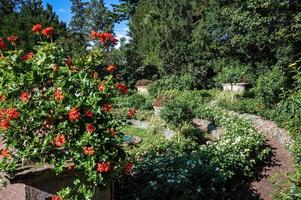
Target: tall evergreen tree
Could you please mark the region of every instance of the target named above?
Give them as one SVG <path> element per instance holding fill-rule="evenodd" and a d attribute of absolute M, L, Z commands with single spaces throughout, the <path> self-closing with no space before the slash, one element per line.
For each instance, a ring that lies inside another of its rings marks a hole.
<path fill-rule="evenodd" d="M 88 5 L 88 2 L 83 2 L 80 0 L 71 0 L 72 4 L 71 11 L 73 14 L 73 16 L 70 23 L 70 28 L 73 33 L 75 33 L 78 38 L 83 44 L 84 45 L 88 34 L 87 25 L 87 14 L 86 10 Z"/>
<path fill-rule="evenodd" d="M 58 17 L 53 10 L 51 5 L 47 4 L 45 10 L 41 0 L 19 0 L 21 1 L 13 0 L 6 0 L 0 2 L 0 13 L 8 13 L 1 18 L 0 29 L 0 37 L 6 38 L 7 36 L 14 35 L 19 36 L 18 45 L 26 51 L 30 51 L 38 38 L 37 38 L 32 34 L 31 29 L 33 25 L 39 23 L 43 25 L 43 27 L 52 26 L 54 27 L 56 33 L 53 38 L 54 41 L 61 37 L 67 37 L 67 29 L 65 24 L 59 21 Z"/>
<path fill-rule="evenodd" d="M 110 11 L 106 8 L 104 3 L 103 0 L 91 0 L 88 5 L 87 10 L 87 25 L 90 30 L 93 30 L 101 32 L 101 31 L 105 31 L 110 32 L 113 30 L 114 20 L 112 15 Z"/>

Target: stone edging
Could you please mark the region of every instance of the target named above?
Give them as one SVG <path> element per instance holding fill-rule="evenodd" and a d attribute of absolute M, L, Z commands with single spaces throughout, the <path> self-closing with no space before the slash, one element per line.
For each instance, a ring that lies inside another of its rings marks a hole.
<path fill-rule="evenodd" d="M 263 134 L 267 136 L 269 136 L 276 140 L 276 142 L 277 142 L 287 149 L 290 150 L 293 144 L 293 140 L 290 136 L 288 131 L 284 129 L 278 127 L 276 123 L 270 120 L 266 120 L 261 117 L 256 115 L 249 114 L 243 113 L 245 114 L 240 114 L 236 112 L 232 111 L 229 111 L 229 113 L 236 115 L 241 118 L 250 121 L 257 130 Z"/>

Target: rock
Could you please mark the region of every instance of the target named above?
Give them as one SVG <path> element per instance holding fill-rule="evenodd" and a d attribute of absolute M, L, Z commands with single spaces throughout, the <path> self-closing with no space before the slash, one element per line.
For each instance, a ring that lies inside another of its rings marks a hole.
<path fill-rule="evenodd" d="M 18 183 L 16 184 L 12 184 L 0 190 L 0 200 L 44 200 L 48 198 L 51 198 L 52 195 L 46 192 L 44 192 L 36 188 L 34 188 L 24 184 L 20 184 Z"/>
<path fill-rule="evenodd" d="M 198 118 L 194 118 L 193 120 L 193 124 L 202 132 L 209 133 L 209 138 L 213 140 L 219 140 L 221 137 L 225 132 L 226 131 L 222 128 L 218 127 L 212 123 L 206 120 L 203 120 Z"/>

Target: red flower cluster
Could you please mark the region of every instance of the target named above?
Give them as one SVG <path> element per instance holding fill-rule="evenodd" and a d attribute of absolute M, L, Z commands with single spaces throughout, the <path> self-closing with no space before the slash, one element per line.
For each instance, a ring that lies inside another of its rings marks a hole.
<path fill-rule="evenodd" d="M 23 103 L 27 103 L 29 99 L 30 94 L 27 92 L 23 92 L 22 94 L 21 92 L 20 99 L 21 99 Z"/>
<path fill-rule="evenodd" d="M 23 61 L 27 61 L 33 58 L 33 52 L 28 52 L 30 53 L 25 54 L 22 58 Z"/>
<path fill-rule="evenodd" d="M 86 131 L 90 134 L 94 132 L 95 130 L 95 128 L 93 124 L 87 124 L 86 127 Z"/>
<path fill-rule="evenodd" d="M 11 124 L 10 125 L 10 120 L 8 119 L 2 119 L 0 123 L 1 128 L 5 130 L 9 128 Z"/>
<path fill-rule="evenodd" d="M 64 145 L 66 143 L 65 136 L 60 134 L 59 134 L 55 137 L 54 141 L 54 145 L 57 147 L 60 147 Z"/>
<path fill-rule="evenodd" d="M 54 32 L 54 28 L 52 27 L 48 27 L 44 29 L 43 28 L 42 33 L 43 35 L 49 38 L 53 36 Z"/>
<path fill-rule="evenodd" d="M 108 161 L 104 162 L 101 162 L 97 164 L 97 170 L 99 173 L 103 173 L 108 172 L 111 170 L 110 166 L 110 162 Z"/>
<path fill-rule="evenodd" d="M 19 111 L 15 108 L 10 108 L 8 109 L 1 109 L 0 112 L 0 118 L 2 118 L 0 122 L 0 124 L 1 128 L 5 130 L 9 128 L 11 124 L 11 120 L 19 119 L 20 115 Z"/>
<path fill-rule="evenodd" d="M 6 99 L 7 98 L 3 95 L 0 95 L 0 102 L 4 102 Z"/>
<path fill-rule="evenodd" d="M 11 36 L 7 37 L 7 39 L 12 45 L 16 45 L 16 42 L 18 38 L 17 36 Z"/>
<path fill-rule="evenodd" d="M 137 112 L 137 110 L 135 109 L 129 109 L 128 112 L 128 117 L 131 118 L 135 116 Z"/>
<path fill-rule="evenodd" d="M 105 104 L 102 106 L 102 110 L 105 112 L 111 112 L 112 108 L 112 105 L 110 104 Z"/>
<path fill-rule="evenodd" d="M 101 44 L 104 45 L 116 45 L 117 41 L 118 41 L 112 33 L 108 33 L 104 32 L 100 33 L 95 31 L 92 31 L 90 35 L 91 39 L 98 39 Z"/>
<path fill-rule="evenodd" d="M 100 83 L 98 86 L 99 91 L 103 92 L 107 89 L 106 88 L 104 83 Z"/>
<path fill-rule="evenodd" d="M 90 118 L 93 118 L 94 114 L 92 111 L 88 110 L 86 113 L 86 116 Z"/>
<path fill-rule="evenodd" d="M 95 151 L 94 151 L 93 147 L 84 147 L 84 154 L 90 156 L 94 155 Z"/>
<path fill-rule="evenodd" d="M 127 162 L 124 169 L 125 173 L 125 174 L 129 174 L 130 171 L 134 168 L 134 164 L 130 162 Z"/>
<path fill-rule="evenodd" d="M 95 31 L 92 31 L 90 35 L 91 39 L 95 39 L 98 38 L 99 33 Z"/>
<path fill-rule="evenodd" d="M 17 119 L 21 116 L 20 115 L 19 111 L 15 108 L 10 108 L 6 110 L 7 119 Z"/>
<path fill-rule="evenodd" d="M 56 89 L 54 93 L 54 99 L 58 101 L 62 101 L 64 98 L 63 92 L 59 89 Z"/>
<path fill-rule="evenodd" d="M 112 33 L 108 33 L 105 32 L 98 34 L 98 38 L 100 42 L 102 45 L 109 44 L 115 45 L 116 44 L 118 40 L 116 39 Z"/>
<path fill-rule="evenodd" d="M 108 65 L 106 69 L 107 72 L 111 73 L 117 69 L 115 65 L 111 64 L 112 65 Z"/>
<path fill-rule="evenodd" d="M 1 156 L 5 158 L 8 158 L 10 155 L 10 153 L 8 149 L 6 148 L 5 148 L 1 150 Z"/>
<path fill-rule="evenodd" d="M 72 58 L 69 56 L 68 56 L 65 61 L 66 65 L 70 67 L 73 63 Z"/>
<path fill-rule="evenodd" d="M 116 88 L 122 92 L 123 94 L 127 94 L 128 93 L 128 89 L 126 85 L 121 83 L 117 83 L 116 86 Z"/>
<path fill-rule="evenodd" d="M 40 34 L 42 30 L 42 25 L 41 24 L 37 24 L 32 27 L 32 32 L 37 33 L 35 34 Z"/>
<path fill-rule="evenodd" d="M 3 38 L 0 38 L 0 50 L 2 50 L 6 48 L 6 45 Z"/>
<path fill-rule="evenodd" d="M 76 107 L 75 107 L 71 108 L 71 109 L 68 114 L 69 120 L 72 121 L 76 121 L 80 119 L 80 113 Z"/>
<path fill-rule="evenodd" d="M 111 128 L 110 127 L 109 132 L 112 137 L 115 137 L 117 133 L 115 129 Z"/>

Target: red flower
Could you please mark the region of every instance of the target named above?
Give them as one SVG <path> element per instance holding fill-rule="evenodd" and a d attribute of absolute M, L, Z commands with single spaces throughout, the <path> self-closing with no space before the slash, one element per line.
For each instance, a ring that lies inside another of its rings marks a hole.
<path fill-rule="evenodd" d="M 16 108 L 9 108 L 8 110 L 7 108 L 6 114 L 8 118 L 9 119 L 18 119 L 20 116 L 20 114 Z"/>
<path fill-rule="evenodd" d="M 86 116 L 90 118 L 93 118 L 94 114 L 92 111 L 88 110 L 86 113 Z"/>
<path fill-rule="evenodd" d="M 76 121 L 80 119 L 80 113 L 76 107 L 73 107 L 69 112 L 68 117 L 69 115 L 69 120 L 72 121 Z"/>
<path fill-rule="evenodd" d="M 73 63 L 72 58 L 69 56 L 68 56 L 65 61 L 66 65 L 68 65 L 70 67 Z"/>
<path fill-rule="evenodd" d="M 115 137 L 117 133 L 115 129 L 111 128 L 109 130 L 111 136 L 114 137 Z"/>
<path fill-rule="evenodd" d="M 56 89 L 54 93 L 54 99 L 58 101 L 62 101 L 64 98 L 63 92 L 59 89 Z"/>
<path fill-rule="evenodd" d="M 127 162 L 124 169 L 125 173 L 127 174 L 134 168 L 134 164 L 130 162 Z"/>
<path fill-rule="evenodd" d="M 28 52 L 30 53 L 25 54 L 22 58 L 23 61 L 27 61 L 31 59 L 32 59 L 33 55 L 33 52 Z"/>
<path fill-rule="evenodd" d="M 95 130 L 95 128 L 93 124 L 87 124 L 86 127 L 86 131 L 90 134 L 94 132 Z"/>
<path fill-rule="evenodd" d="M 112 105 L 110 104 L 104 104 L 102 108 L 103 111 L 106 112 L 111 112 L 112 108 Z"/>
<path fill-rule="evenodd" d="M 6 148 L 5 148 L 1 150 L 1 156 L 5 158 L 8 158 L 10 155 L 10 153 L 8 149 Z"/>
<path fill-rule="evenodd" d="M 111 73 L 117 69 L 115 65 L 111 64 L 112 65 L 108 65 L 106 69 L 107 72 Z"/>
<path fill-rule="evenodd" d="M 56 195 L 52 195 L 51 200 L 64 200 L 62 198 Z"/>
<path fill-rule="evenodd" d="M 91 39 L 96 39 L 99 35 L 99 33 L 95 31 L 92 31 L 90 35 Z"/>
<path fill-rule="evenodd" d="M 136 115 L 136 111 L 137 113 L 136 109 L 129 109 L 128 112 L 128 117 L 131 118 Z"/>
<path fill-rule="evenodd" d="M 66 143 L 65 136 L 60 134 L 58 134 L 54 140 L 54 144 L 56 147 L 60 147 L 64 145 Z"/>
<path fill-rule="evenodd" d="M 52 27 L 48 27 L 44 29 L 43 28 L 42 33 L 43 35 L 49 38 L 50 37 L 52 37 L 54 33 L 54 28 Z"/>
<path fill-rule="evenodd" d="M 94 151 L 93 147 L 84 147 L 84 154 L 90 156 L 94 155 L 95 152 Z"/>
<path fill-rule="evenodd" d="M 17 36 L 11 36 L 7 37 L 7 39 L 12 45 L 16 45 L 16 42 L 18 38 Z"/>
<path fill-rule="evenodd" d="M 116 86 L 116 88 L 122 92 L 123 94 L 127 94 L 128 93 L 128 89 L 126 85 L 121 83 L 117 83 Z"/>
<path fill-rule="evenodd" d="M 42 25 L 41 24 L 37 24 L 32 27 L 32 32 L 39 34 L 42 30 Z"/>
<path fill-rule="evenodd" d="M 102 45 L 115 45 L 117 42 L 117 40 L 112 33 L 108 33 L 104 32 L 102 33 L 98 33 L 98 35 L 97 35 L 99 40 Z"/>
<path fill-rule="evenodd" d="M 6 45 L 3 38 L 0 38 L 0 50 L 1 50 L 5 49 Z"/>
<path fill-rule="evenodd" d="M 104 162 L 101 162 L 97 164 L 97 171 L 100 173 L 109 172 L 111 170 L 110 167 L 110 162 L 108 161 Z"/>
<path fill-rule="evenodd" d="M 1 128 L 5 130 L 9 128 L 11 124 L 10 125 L 10 120 L 8 119 L 2 119 L 0 123 L 0 126 L 3 127 Z"/>
<path fill-rule="evenodd" d="M 99 91 L 104 92 L 106 89 L 105 84 L 101 83 L 98 85 L 98 87 Z"/>
<path fill-rule="evenodd" d="M 6 99 L 7 98 L 3 95 L 0 95 L 0 102 L 4 102 Z"/>
<path fill-rule="evenodd" d="M 21 93 L 20 99 L 21 99 L 23 103 L 27 103 L 29 98 L 29 94 L 30 95 L 28 92 L 25 92 Z"/>

